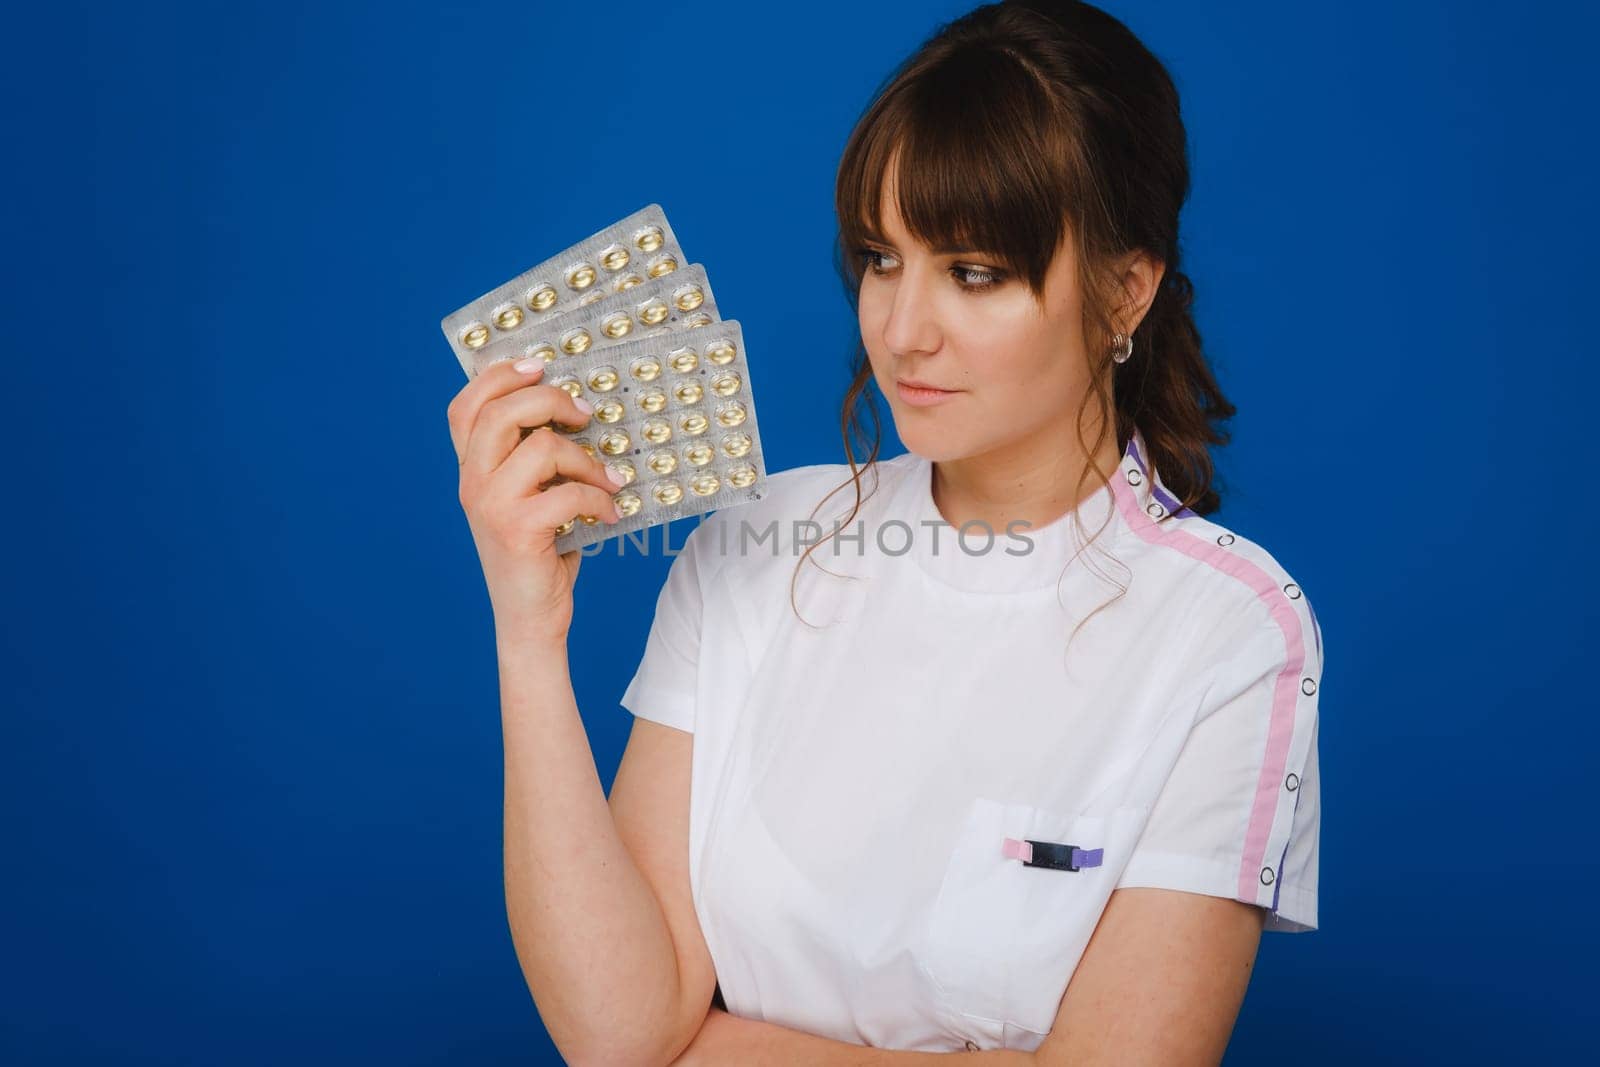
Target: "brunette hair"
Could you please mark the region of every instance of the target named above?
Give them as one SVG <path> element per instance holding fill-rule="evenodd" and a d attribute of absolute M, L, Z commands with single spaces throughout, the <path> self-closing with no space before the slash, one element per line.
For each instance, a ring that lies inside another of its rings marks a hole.
<path fill-rule="evenodd" d="M 836 182 L 836 265 L 853 310 L 866 266 L 857 249 L 882 230 L 879 199 L 890 163 L 896 164 L 895 201 L 908 233 L 927 246 L 982 248 L 1042 300 L 1045 277 L 1062 238 L 1070 232 L 1083 288 L 1085 342 L 1092 382 L 1074 424 L 1086 455 L 1097 455 L 1109 428 L 1122 452 L 1137 425 L 1163 480 L 1187 510 L 1208 515 L 1220 504 L 1209 446 L 1229 443 L 1229 433 L 1217 424 L 1235 414 L 1208 365 L 1191 311 L 1194 288 L 1180 268 L 1179 213 L 1190 189 L 1186 139 L 1176 87 L 1164 66 L 1120 21 L 1090 4 L 1065 0 L 1010 0 L 983 5 L 940 28 L 890 75 L 859 119 L 843 151 Z M 864 446 L 867 467 L 877 459 L 882 429 L 865 346 L 857 343 L 840 423 L 852 478 L 828 494 L 855 485 L 852 520 L 864 501 L 853 440 Z M 1134 334 L 1134 356 L 1120 365 L 1110 357 L 1123 292 L 1112 264 L 1133 250 L 1144 250 L 1165 266 L 1160 287 Z M 1082 438 L 1091 400 L 1100 408 L 1099 431 L 1092 446 Z M 1104 488 L 1111 488 L 1104 474 L 1088 465 Z"/>

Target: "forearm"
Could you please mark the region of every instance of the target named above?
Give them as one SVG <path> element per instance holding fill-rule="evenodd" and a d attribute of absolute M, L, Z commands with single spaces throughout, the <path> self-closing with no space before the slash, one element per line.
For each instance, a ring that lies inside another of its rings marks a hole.
<path fill-rule="evenodd" d="M 1019 1050 L 960 1051 L 953 1053 L 905 1051 L 875 1048 L 835 1040 L 762 1021 L 747 1019 L 713 1008 L 695 1040 L 673 1067 L 708 1067 L 725 1064 L 743 1067 L 785 1067 L 798 1063 L 827 1067 L 913 1067 L 949 1064 L 951 1055 L 959 1055 L 963 1061 L 1002 1067 L 1037 1067 L 1034 1054 Z"/>
<path fill-rule="evenodd" d="M 659 902 L 618 836 L 574 697 L 565 642 L 497 632 L 505 760 L 504 861 L 507 914 L 519 962 L 543 1023 L 566 1061 L 574 1063 L 655 1063 L 665 1052 L 676 1023 L 680 995 L 675 950 Z"/>

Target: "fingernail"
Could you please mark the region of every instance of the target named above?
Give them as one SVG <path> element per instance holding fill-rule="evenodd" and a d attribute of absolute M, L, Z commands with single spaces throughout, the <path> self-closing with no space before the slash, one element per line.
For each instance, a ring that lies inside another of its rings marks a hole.
<path fill-rule="evenodd" d="M 587 415 L 593 414 L 594 410 L 593 406 L 581 397 L 573 399 L 575 406 L 582 412 Z"/>
<path fill-rule="evenodd" d="M 544 367 L 544 361 L 539 358 L 529 357 L 518 361 L 514 365 L 514 369 L 518 372 L 525 375 L 531 375 L 542 371 Z"/>
<path fill-rule="evenodd" d="M 626 483 L 627 479 L 626 475 L 615 469 L 607 467 L 607 476 L 612 483 L 620 487 Z"/>

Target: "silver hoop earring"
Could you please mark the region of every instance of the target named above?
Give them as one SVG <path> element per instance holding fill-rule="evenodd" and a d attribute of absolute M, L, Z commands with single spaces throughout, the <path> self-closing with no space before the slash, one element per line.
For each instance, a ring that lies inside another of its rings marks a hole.
<path fill-rule="evenodd" d="M 1133 340 L 1131 336 L 1119 332 L 1114 335 L 1112 359 L 1119 364 L 1124 363 L 1131 357 L 1133 348 Z"/>

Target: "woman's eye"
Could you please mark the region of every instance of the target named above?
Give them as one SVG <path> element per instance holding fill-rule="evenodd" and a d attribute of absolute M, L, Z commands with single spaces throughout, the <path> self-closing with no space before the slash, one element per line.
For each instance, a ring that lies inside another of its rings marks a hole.
<path fill-rule="evenodd" d="M 1004 274 L 981 268 L 955 266 L 951 272 L 963 278 L 965 286 L 969 291 L 980 292 L 994 287 L 1004 280 Z"/>
<path fill-rule="evenodd" d="M 857 257 L 862 260 L 865 266 L 875 274 L 883 273 L 881 258 L 887 254 L 871 248 L 859 248 L 857 252 Z"/>
<path fill-rule="evenodd" d="M 1005 280 L 1005 273 L 991 269 L 956 265 L 951 267 L 949 272 L 963 290 L 972 293 L 984 292 L 997 286 Z M 883 258 L 894 259 L 893 254 L 866 247 L 856 249 L 856 256 L 862 263 L 864 269 L 875 275 L 881 275 L 893 267 L 884 267 Z"/>

